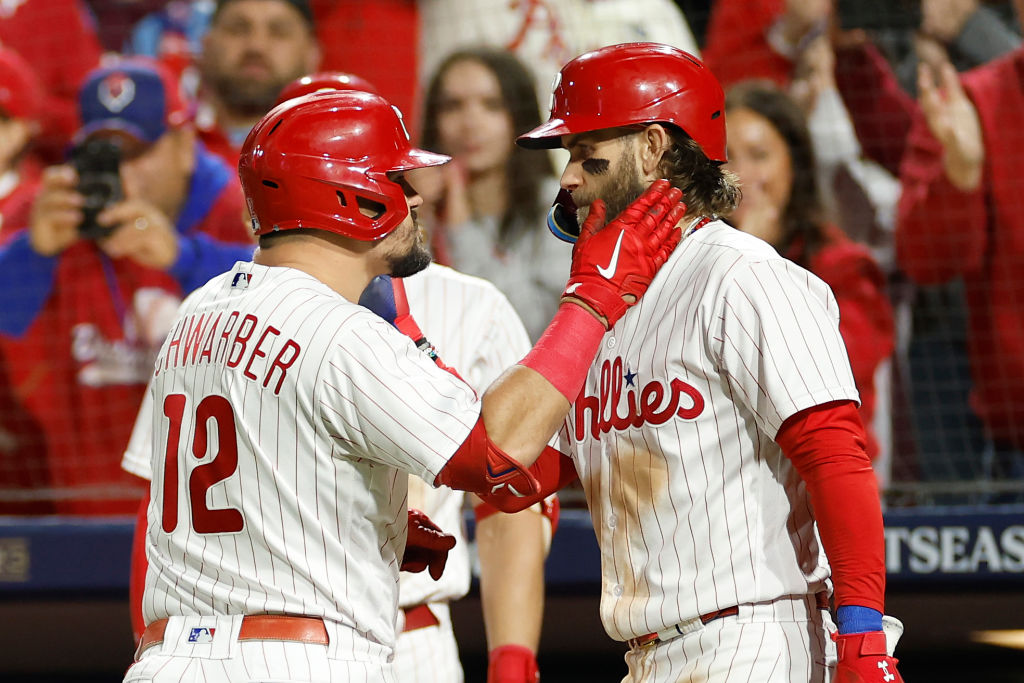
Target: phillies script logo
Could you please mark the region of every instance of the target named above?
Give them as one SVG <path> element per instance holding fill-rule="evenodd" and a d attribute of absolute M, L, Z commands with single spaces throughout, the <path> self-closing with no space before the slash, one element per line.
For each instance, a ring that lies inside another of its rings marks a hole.
<path fill-rule="evenodd" d="M 599 396 L 580 395 L 575 404 L 575 439 L 582 442 L 586 435 L 586 417 L 589 410 L 591 418 L 590 433 L 594 439 L 612 430 L 621 431 L 646 424 L 660 425 L 675 417 L 690 420 L 703 413 L 705 401 L 696 388 L 677 378 L 667 383 L 661 380 L 652 380 L 640 388 L 637 384 L 637 374 L 624 367 L 621 356 L 613 360 L 605 360 L 601 368 Z"/>

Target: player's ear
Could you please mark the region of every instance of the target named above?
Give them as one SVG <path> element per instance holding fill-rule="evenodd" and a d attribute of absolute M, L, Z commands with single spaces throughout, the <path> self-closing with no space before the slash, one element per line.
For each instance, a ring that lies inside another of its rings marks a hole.
<path fill-rule="evenodd" d="M 672 143 L 671 137 L 667 129 L 660 124 L 654 123 L 645 127 L 637 136 L 637 146 L 641 171 L 646 180 L 652 180 L 660 177 L 659 170 L 664 155 Z"/>

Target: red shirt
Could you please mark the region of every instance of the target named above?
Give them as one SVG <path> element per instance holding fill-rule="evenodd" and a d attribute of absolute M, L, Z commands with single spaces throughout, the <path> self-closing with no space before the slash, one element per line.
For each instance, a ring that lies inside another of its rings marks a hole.
<path fill-rule="evenodd" d="M 12 437 L 0 444 L 0 466 L 29 451 L 34 463 L 0 472 L 0 485 L 39 486 L 41 476 L 64 497 L 56 497 L 56 511 L 67 514 L 133 514 L 145 489 L 142 481 L 120 469 L 120 462 L 153 367 L 153 360 L 173 319 L 184 292 L 182 282 L 202 279 L 195 271 L 176 277 L 125 258 L 111 261 L 92 241 L 81 240 L 62 252 L 56 259 L 32 258 L 55 269 L 51 278 L 41 278 L 49 293 L 22 335 L 0 335 L 0 373 L 7 373 L 6 382 L 0 382 L 0 409 L 13 402 L 10 414 L 0 414 L 0 426 Z M 243 202 L 238 179 L 204 151 L 193 175 L 190 193 L 176 226 L 182 236 L 206 239 L 197 246 L 208 254 L 224 245 L 225 259 L 244 250 L 227 244 L 252 245 L 242 220 Z M 2 248 L 27 250 L 23 229 L 15 233 Z M 205 269 L 219 272 L 233 264 L 207 261 Z M 20 283 L 5 282 L 9 293 Z"/>
<path fill-rule="evenodd" d="M 961 80 L 979 115 L 985 150 L 982 185 L 974 192 L 961 192 L 949 183 L 943 171 L 941 145 L 932 137 L 922 113 L 916 112 L 901 169 L 903 192 L 899 205 L 896 245 L 899 263 L 911 278 L 922 284 L 942 283 L 960 275 L 964 280 L 969 311 L 969 349 L 973 381 L 972 406 L 995 438 L 1024 449 L 1024 220 L 1022 182 L 1024 175 L 1024 132 L 1019 123 L 1024 107 L 1024 48 L 961 75 Z"/>
<path fill-rule="evenodd" d="M 78 126 L 77 103 L 78 89 L 87 73 L 98 65 L 102 50 L 90 15 L 84 4 L 75 0 L 21 0 L 21 2 L 6 2 L 0 9 L 0 43 L 20 54 L 34 69 L 48 95 L 44 103 L 43 132 L 38 142 L 49 160 L 60 161 L 65 145 Z"/>
<path fill-rule="evenodd" d="M 768 43 L 767 32 L 784 10 L 784 0 L 717 0 L 712 5 L 702 59 L 724 88 L 739 81 L 752 78 L 765 78 L 784 86 L 789 82 L 793 65 L 790 60 L 776 52 Z"/>
<path fill-rule="evenodd" d="M 865 247 L 852 241 L 836 227 L 826 227 L 826 242 L 811 259 L 806 267 L 829 285 L 837 299 L 840 315 L 839 329 L 846 345 L 854 377 L 861 399 L 859 412 L 867 434 L 866 452 L 872 460 L 879 454 L 879 445 L 871 427 L 876 405 L 875 374 L 879 365 L 893 354 L 895 333 L 892 307 L 886 293 L 884 274 Z M 788 250 L 786 257 L 799 263 L 804 263 L 801 245 L 797 244 Z"/>

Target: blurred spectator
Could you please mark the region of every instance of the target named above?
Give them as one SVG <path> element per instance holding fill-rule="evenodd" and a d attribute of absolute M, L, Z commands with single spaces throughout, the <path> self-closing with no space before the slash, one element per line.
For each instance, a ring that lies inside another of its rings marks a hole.
<path fill-rule="evenodd" d="M 29 154 L 31 144 L 40 132 L 40 120 L 43 115 L 44 94 L 33 68 L 15 52 L 0 46 L 0 244 L 6 240 L 14 226 L 24 226 L 27 222 L 32 200 L 38 187 L 41 168 L 37 160 Z"/>
<path fill-rule="evenodd" d="M 550 94 L 552 80 L 566 62 L 580 54 L 606 45 L 640 41 L 665 43 L 699 55 L 697 44 L 678 5 L 670 0 L 532 0 L 520 2 L 504 0 L 419 0 L 421 33 L 419 69 L 421 83 L 425 83 L 449 54 L 461 48 L 485 45 L 512 51 L 533 73 L 539 98 L 545 107 Z"/>
<path fill-rule="evenodd" d="M 130 55 L 146 56 L 157 59 L 173 74 L 178 77 L 185 92 L 192 97 L 198 96 L 199 76 L 196 64 L 202 52 L 202 42 L 217 4 L 214 0 L 171 0 L 162 8 L 145 16 L 133 26 L 122 51 Z"/>
<path fill-rule="evenodd" d="M 39 118 L 42 113 L 43 91 L 30 65 L 12 51 L 0 47 L 0 245 L 15 233 L 13 228 L 23 226 L 27 223 L 32 202 L 39 185 L 40 166 L 27 152 L 40 129 Z M 43 513 L 53 510 L 43 499 L 32 492 L 48 488 L 48 474 L 41 452 L 45 444 L 39 426 L 21 406 L 12 384 L 7 377 L 7 365 L 20 359 L 0 357 L 0 514 Z"/>
<path fill-rule="evenodd" d="M 118 52 L 125 46 L 134 25 L 146 15 L 158 11 L 175 0 L 115 0 L 86 0 L 96 18 L 98 38 L 105 51 L 110 52 Z"/>
<path fill-rule="evenodd" d="M 148 64 L 128 60 L 94 71 L 82 87 L 79 103 L 83 127 L 76 135 L 79 150 L 88 150 L 90 156 L 74 155 L 83 169 L 112 156 L 114 169 L 104 174 L 78 174 L 70 164 L 46 169 L 27 227 L 14 232 L 0 249 L 0 284 L 8 295 L 8 305 L 0 309 L 0 350 L 7 361 L 6 373 L 24 409 L 42 425 L 47 441 L 46 453 L 53 486 L 73 497 L 57 503 L 58 512 L 134 513 L 141 490 L 118 466 L 156 354 L 183 295 L 252 253 L 237 175 L 196 141 L 187 106 L 178 95 L 175 81 Z"/>
<path fill-rule="evenodd" d="M 77 0 L 17 0 L 0 3 L 0 44 L 20 54 L 34 69 L 44 88 L 45 100 L 41 118 L 42 130 L 36 146 L 48 160 L 54 161 L 62 157 L 67 143 L 77 126 L 75 104 L 78 88 L 86 74 L 98 64 L 102 52 L 88 8 Z"/>
<path fill-rule="evenodd" d="M 971 405 L 984 424 L 990 475 L 999 478 L 1024 478 L 1024 287 L 1024 214 L 1021 209 L 1021 178 L 1024 173 L 1024 136 L 1017 120 L 1024 109 L 1024 49 L 1020 49 L 958 77 L 951 63 L 943 64 L 937 73 L 923 63 L 919 70 L 920 110 L 915 114 L 901 171 L 904 189 L 899 208 L 897 251 L 900 264 L 917 283 L 932 284 L 962 278 L 968 305 L 968 345 L 973 383 Z M 1016 9 L 1024 23 L 1024 0 L 1015 0 Z"/>
<path fill-rule="evenodd" d="M 728 167 L 740 177 L 744 197 L 730 220 L 740 229 L 769 242 L 781 254 L 822 278 L 833 289 L 840 311 L 840 331 L 846 343 L 861 402 L 860 411 L 869 439 L 867 454 L 873 459 L 879 454 L 879 445 L 871 427 L 875 409 L 875 376 L 879 366 L 893 353 L 893 315 L 885 290 L 885 278 L 867 250 L 825 220 L 814 171 L 814 151 L 804 117 L 797 103 L 770 81 L 748 81 L 733 86 L 726 94 L 726 111 Z"/>
<path fill-rule="evenodd" d="M 553 238 L 544 227 L 546 213 L 560 189 L 546 156 L 534 154 L 513 144 L 516 136 L 541 124 L 531 74 L 515 56 L 501 49 L 477 48 L 456 52 L 444 61 L 431 81 L 426 95 L 422 146 L 453 156 L 453 161 L 433 174 L 419 173 L 410 178 L 428 205 L 421 212 L 427 220 L 432 209 L 435 259 L 465 273 L 489 279 L 509 298 L 534 342 L 557 310 L 570 265 L 569 245 Z"/>
<path fill-rule="evenodd" d="M 426 37 L 419 34 L 419 9 L 425 0 L 311 0 L 322 52 L 321 69 L 355 73 L 373 83 L 384 97 L 398 107 L 405 115 L 410 126 L 419 120 L 417 106 L 417 53 Z"/>
<path fill-rule="evenodd" d="M 1003 21 L 998 13 L 976 0 L 921 0 L 920 5 L 882 0 L 715 0 L 710 18 L 703 59 L 725 85 L 748 78 L 766 78 L 787 86 L 802 55 L 821 36 L 832 34 L 835 43 L 837 83 L 867 156 L 896 175 L 911 116 L 912 101 L 904 92 L 915 88 L 912 76 L 891 80 L 893 73 L 914 75 L 919 52 L 931 61 L 948 49 L 961 69 L 971 68 L 1013 50 L 1021 40 Z M 895 72 L 885 57 L 895 60 Z M 884 47 L 880 53 L 871 40 Z"/>
<path fill-rule="evenodd" d="M 238 150 L 252 126 L 272 108 L 282 88 L 293 80 L 315 70 L 320 60 L 320 53 L 314 33 L 313 16 L 306 0 L 219 0 L 212 16 L 209 30 L 203 39 L 203 49 L 199 64 L 201 79 L 199 106 L 196 122 L 201 138 L 208 147 L 228 161 L 233 168 L 237 164 Z"/>

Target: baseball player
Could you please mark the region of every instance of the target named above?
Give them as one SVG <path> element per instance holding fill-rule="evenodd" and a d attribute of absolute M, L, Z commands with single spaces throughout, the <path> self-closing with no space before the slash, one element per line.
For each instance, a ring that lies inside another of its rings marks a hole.
<path fill-rule="evenodd" d="M 422 200 L 404 178 L 406 170 L 445 163 L 449 158 L 412 148 L 398 111 L 379 95 L 349 91 L 310 94 L 275 107 L 249 134 L 238 167 L 260 247 L 252 262 L 241 262 L 188 297 L 154 365 L 152 475 L 146 542 L 149 565 L 143 602 L 146 629 L 125 681 L 164 681 L 201 676 L 223 680 L 396 681 L 391 665 L 396 633 L 398 578 L 407 532 L 407 472 L 434 484 L 475 492 L 509 490 L 512 497 L 535 494 L 541 484 L 527 468 L 556 461 L 547 443 L 559 428 L 605 333 L 641 296 L 678 242 L 683 206 L 667 182 L 658 182 L 605 227 L 601 203 L 581 229 L 562 305 L 539 344 L 479 396 L 455 374 L 443 370 L 408 337 L 356 303 L 374 276 L 412 276 L 430 262 L 413 213 Z M 444 546 L 440 533 L 418 519 L 417 536 L 428 539 L 426 561 L 436 579 Z"/>
<path fill-rule="evenodd" d="M 469 384 L 481 392 L 507 367 L 523 356 L 531 348 L 524 326 L 505 296 L 488 282 L 433 263 L 423 271 L 405 279 L 377 278 L 363 293 L 359 302 L 392 321 L 397 315 L 395 285 L 429 338 Z M 543 606 L 543 564 L 558 514 L 557 497 L 534 506 L 544 517 L 528 514 L 515 518 L 486 505 L 474 496 L 485 624 L 491 645 L 490 672 L 496 682 L 533 681 L 537 674 L 536 656 Z M 410 477 L 408 504 L 450 532 L 456 543 L 448 555 L 445 573 L 436 581 L 421 573 L 401 573 L 399 604 L 404 624 L 398 637 L 394 667 L 398 680 L 455 683 L 464 679 L 447 603 L 465 596 L 470 584 L 470 557 L 462 520 L 463 493 L 446 487 L 432 488 L 416 477 Z M 151 481 L 152 401 L 148 392 L 121 463 L 123 469 Z M 321 71 L 295 80 L 282 91 L 277 104 L 314 92 L 346 89 L 377 93 L 375 86 L 354 74 Z M 139 516 L 133 548 L 131 604 L 133 630 L 138 640 L 143 630 L 141 602 L 147 566 L 144 545 L 148 496 Z"/>
<path fill-rule="evenodd" d="M 877 489 L 866 452 L 851 369 L 839 331 L 836 300 L 821 279 L 777 255 L 769 245 L 714 218 L 732 209 L 740 196 L 733 177 L 721 168 L 725 158 L 724 93 L 713 75 L 694 56 L 661 44 L 633 43 L 598 49 L 570 61 L 556 78 L 549 121 L 519 138 L 519 143 L 535 150 L 563 146 L 571 153 L 560 182 L 579 206 L 603 198 L 610 214 L 641 193 L 653 179 L 665 177 L 682 190 L 688 206 L 683 239 L 638 306 L 629 310 L 607 333 L 561 434 L 566 459 L 540 474 L 549 491 L 578 471 L 587 496 L 602 555 L 601 618 L 610 637 L 629 643 L 627 681 L 866 681 L 888 683 L 901 680 L 883 626 L 902 632 L 897 620 L 882 615 L 884 596 L 883 528 Z M 576 232 L 565 206 L 552 211 L 552 226 L 569 240 Z M 828 613 L 829 576 L 834 580 L 838 634 Z"/>
<path fill-rule="evenodd" d="M 535 681 L 537 674 L 536 651 L 539 638 L 543 604 L 543 564 L 557 517 L 557 498 L 535 506 L 544 516 L 533 514 L 507 515 L 487 506 L 474 496 L 485 624 L 490 645 L 490 680 L 503 683 Z M 403 280 L 409 308 L 429 339 L 441 349 L 467 382 L 480 391 L 529 350 L 529 340 L 522 324 L 508 300 L 490 283 L 433 263 L 423 271 Z M 447 559 L 444 574 L 436 581 L 422 573 L 401 573 L 399 604 L 404 622 L 397 640 L 394 665 L 397 680 L 405 682 L 457 683 L 464 678 L 447 603 L 464 597 L 470 585 L 470 556 L 462 521 L 463 493 L 446 487 L 432 488 L 416 477 L 409 477 L 408 506 L 422 511 L 457 541 Z M 121 466 L 147 481 L 151 480 L 152 400 L 147 394 Z M 140 638 L 143 628 L 141 605 L 146 569 L 144 549 L 146 517 L 144 506 L 136 532 L 131 581 L 133 629 Z"/>

